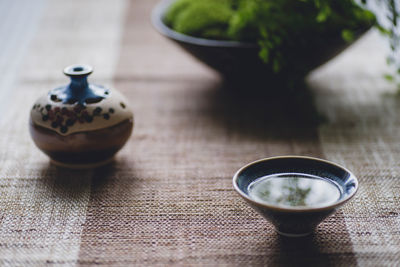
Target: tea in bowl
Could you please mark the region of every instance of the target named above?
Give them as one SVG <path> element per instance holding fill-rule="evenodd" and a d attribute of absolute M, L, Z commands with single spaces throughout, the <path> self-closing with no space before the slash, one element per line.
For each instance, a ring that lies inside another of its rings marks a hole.
<path fill-rule="evenodd" d="M 290 237 L 301 237 L 312 233 L 316 226 L 354 196 L 358 188 L 357 178 L 348 170 L 334 163 L 324 160 L 315 158 L 298 156 L 283 156 L 258 160 L 247 165 L 238 170 L 233 178 L 233 185 L 235 189 L 246 201 L 252 207 L 274 225 L 278 233 Z"/>

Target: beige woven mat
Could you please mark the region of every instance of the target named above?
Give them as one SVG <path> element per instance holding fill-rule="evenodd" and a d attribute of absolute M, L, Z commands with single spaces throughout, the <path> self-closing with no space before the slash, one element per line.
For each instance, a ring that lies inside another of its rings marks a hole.
<path fill-rule="evenodd" d="M 149 12 L 156 1 L 93 1 L 50 1 L 45 4 L 38 27 L 19 68 L 12 89 L 14 97 L 1 121 L 0 147 L 0 262 L 5 265 L 142 265 L 167 264 L 188 265 L 271 265 L 352 266 L 359 265 L 382 266 L 400 264 L 399 171 L 399 100 L 392 95 L 394 89 L 381 81 L 382 53 L 373 52 L 383 46 L 372 32 L 350 52 L 310 76 L 310 82 L 318 110 L 308 108 L 307 101 L 274 99 L 257 93 L 242 95 L 224 87 L 216 74 L 202 66 L 152 30 L 149 21 Z M 31 141 L 26 127 L 30 106 L 38 95 L 66 81 L 61 74 L 62 67 L 76 62 L 86 62 L 95 66 L 92 81 L 117 87 L 128 97 L 135 111 L 136 122 L 134 134 L 113 165 L 90 171 L 70 171 L 54 168 Z M 260 158 L 286 154 L 310 155 L 337 161 L 354 171 L 361 181 L 361 189 L 354 201 L 319 226 L 314 236 L 300 240 L 285 239 L 278 236 L 267 222 L 245 205 L 232 189 L 231 178 L 234 172 L 245 163 Z M 322 116 L 325 122 L 318 126 L 313 119 Z M 375 63 L 366 68 L 365 54 Z"/>

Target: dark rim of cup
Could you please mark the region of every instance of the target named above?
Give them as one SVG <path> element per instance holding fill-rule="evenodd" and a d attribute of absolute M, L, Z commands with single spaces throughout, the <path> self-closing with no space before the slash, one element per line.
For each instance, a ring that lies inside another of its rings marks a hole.
<path fill-rule="evenodd" d="M 258 45 L 256 43 L 240 42 L 241 41 L 218 40 L 208 39 L 195 37 L 183 34 L 175 31 L 169 27 L 164 23 L 164 19 L 165 13 L 168 8 L 175 0 L 162 0 L 153 10 L 151 16 L 151 20 L 153 25 L 157 31 L 166 36 L 172 39 L 180 42 L 187 43 L 200 46 L 219 47 L 228 47 L 251 48 L 258 48 Z"/>
<path fill-rule="evenodd" d="M 322 159 L 305 156 L 293 156 L 290 155 L 286 156 L 281 156 L 266 158 L 258 160 L 252 162 L 247 164 L 238 170 L 233 177 L 233 186 L 240 196 L 252 204 L 262 208 L 266 208 L 282 212 L 315 212 L 328 210 L 336 208 L 340 206 L 349 200 L 355 195 L 358 190 L 358 181 L 355 175 L 345 168 L 333 162 Z M 327 206 L 306 208 L 302 207 L 286 207 L 268 204 L 264 202 L 257 201 L 250 197 L 246 194 L 239 188 L 237 183 L 240 175 L 243 171 L 255 164 L 266 161 L 281 159 L 285 158 L 300 159 L 305 159 L 322 162 L 327 164 L 332 165 L 343 170 L 347 173 L 352 177 L 354 181 L 355 189 L 352 193 L 336 202 Z"/>

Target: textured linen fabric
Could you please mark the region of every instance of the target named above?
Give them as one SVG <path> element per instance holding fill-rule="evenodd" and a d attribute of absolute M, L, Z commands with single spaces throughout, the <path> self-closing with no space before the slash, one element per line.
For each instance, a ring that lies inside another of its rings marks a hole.
<path fill-rule="evenodd" d="M 0 99 L 0 104 L 8 106 L 0 119 L 0 262 L 4 265 L 120 265 L 224 265 L 233 266 L 256 265 L 285 266 L 384 266 L 400 264 L 400 187 L 399 174 L 400 150 L 399 119 L 400 103 L 393 87 L 381 80 L 385 69 L 383 44 L 375 32 L 371 32 L 337 59 L 309 76 L 310 92 L 282 97 L 252 90 L 238 91 L 223 83 L 218 75 L 200 64 L 151 28 L 149 15 L 156 0 L 108 1 L 42 1 L 43 8 L 37 8 L 35 15 L 27 18 L 32 24 L 20 38 L 27 43 L 17 51 L 23 55 L 12 71 L 5 73 L 9 82 L 0 84 L 0 91 L 12 95 L 12 99 Z M 131 138 L 112 164 L 93 170 L 77 171 L 55 168 L 30 140 L 27 126 L 29 111 L 35 99 L 52 88 L 68 81 L 61 74 L 63 67 L 76 63 L 88 63 L 96 68 L 89 80 L 117 88 L 129 99 L 135 114 L 135 128 Z M 249 207 L 233 190 L 231 177 L 238 168 L 256 159 L 287 154 L 315 156 L 338 162 L 353 171 L 360 180 L 360 190 L 353 200 L 318 226 L 314 235 L 299 239 L 284 238 L 276 234 L 272 226 Z"/>
<path fill-rule="evenodd" d="M 386 68 L 385 62 L 386 44 L 380 40 L 377 32 L 371 31 L 363 39 L 329 65 L 329 69 L 323 68 L 311 78 L 311 83 L 315 88 L 320 113 L 325 115 L 327 122 L 319 127 L 319 135 L 325 157 L 344 165 L 352 170 L 359 177 L 360 187 L 358 194 L 355 199 L 343 208 L 346 223 L 353 246 L 353 250 L 359 266 L 389 266 L 400 265 L 400 131 L 400 98 L 394 87 L 383 79 L 381 74 L 391 71 Z"/>

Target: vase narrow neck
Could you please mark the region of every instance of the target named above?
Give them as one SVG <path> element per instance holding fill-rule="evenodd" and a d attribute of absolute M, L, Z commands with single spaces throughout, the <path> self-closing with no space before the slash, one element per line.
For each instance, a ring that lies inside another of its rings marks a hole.
<path fill-rule="evenodd" d="M 70 88 L 73 90 L 84 90 L 89 87 L 88 86 L 87 76 L 83 76 L 79 77 L 71 77 Z"/>

